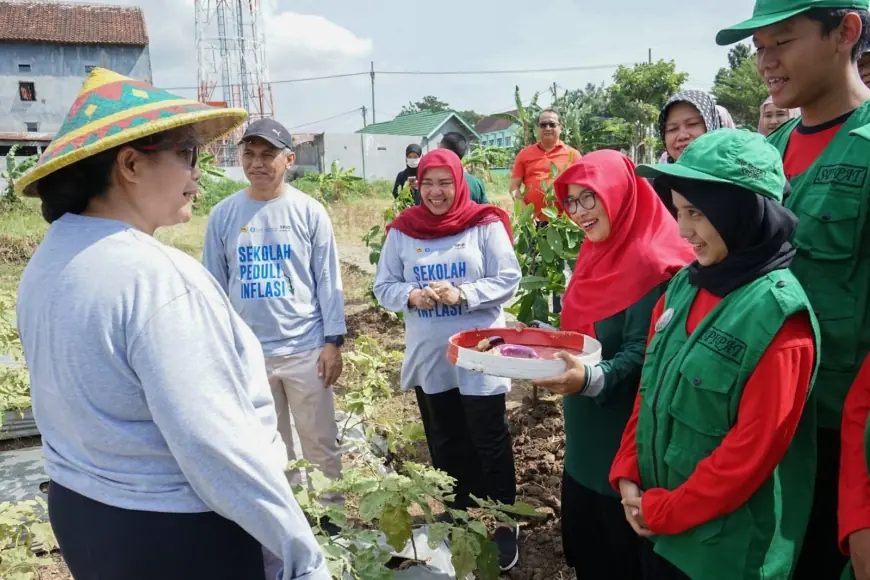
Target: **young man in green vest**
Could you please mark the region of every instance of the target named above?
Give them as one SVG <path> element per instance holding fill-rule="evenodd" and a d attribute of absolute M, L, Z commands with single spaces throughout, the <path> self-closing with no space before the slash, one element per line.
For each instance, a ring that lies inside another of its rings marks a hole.
<path fill-rule="evenodd" d="M 791 269 L 804 287 L 820 320 L 823 347 L 818 382 L 818 462 L 813 513 L 796 576 L 797 580 L 836 578 L 846 559 L 837 548 L 836 503 L 840 440 L 839 431 L 844 399 L 870 347 L 870 321 L 867 314 L 870 289 L 870 229 L 866 223 L 870 196 L 870 90 L 863 84 L 856 63 L 864 50 L 870 30 L 869 0 L 756 0 L 753 18 L 718 33 L 719 45 L 728 45 L 751 36 L 757 51 L 757 65 L 777 108 L 800 108 L 801 116 L 781 126 L 768 137 L 779 150 L 794 193 L 784 202 L 800 219 L 793 242 L 798 251 Z M 859 541 L 870 548 L 869 537 Z M 861 535 L 870 533 L 870 521 Z"/>
<path fill-rule="evenodd" d="M 675 163 L 637 167 L 639 176 L 656 178 L 671 189 L 681 235 L 693 246 L 697 260 L 676 274 L 654 312 L 638 396 L 610 474 L 610 483 L 620 491 L 628 522 L 639 535 L 651 537 L 655 552 L 644 557 L 644 580 L 789 580 L 811 511 L 814 473 L 816 417 L 812 387 L 818 363 L 819 336 L 817 323 L 803 289 L 788 268 L 796 252 L 789 242 L 798 220 L 780 204 L 787 185 L 778 152 L 759 133 L 723 128 L 699 137 L 689 145 Z"/>

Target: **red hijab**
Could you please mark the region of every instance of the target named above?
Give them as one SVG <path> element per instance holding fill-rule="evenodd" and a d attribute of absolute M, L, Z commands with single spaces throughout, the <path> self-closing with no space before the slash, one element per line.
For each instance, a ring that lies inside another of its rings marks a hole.
<path fill-rule="evenodd" d="M 582 243 L 574 273 L 563 300 L 561 328 L 594 335 L 593 324 L 625 310 L 694 259 L 694 254 L 689 244 L 679 236 L 678 225 L 647 180 L 636 176 L 634 163 L 623 154 L 612 150 L 601 150 L 586 155 L 557 178 L 554 187 L 559 205 L 566 211 L 569 184 L 580 185 L 595 192 L 610 219 L 611 231 L 607 240 L 597 243 L 586 240 Z"/>
<path fill-rule="evenodd" d="M 495 206 L 477 204 L 472 201 L 460 159 L 454 152 L 444 149 L 436 149 L 423 156 L 417 170 L 418 180 L 422 184 L 428 169 L 446 167 L 452 172 L 455 188 L 455 195 L 452 206 L 445 214 L 435 215 L 423 204 L 403 210 L 387 227 L 387 231 L 394 228 L 415 239 L 437 239 L 457 234 L 474 227 L 501 221 L 507 231 L 509 237 L 513 240 L 509 216 L 504 210 Z"/>

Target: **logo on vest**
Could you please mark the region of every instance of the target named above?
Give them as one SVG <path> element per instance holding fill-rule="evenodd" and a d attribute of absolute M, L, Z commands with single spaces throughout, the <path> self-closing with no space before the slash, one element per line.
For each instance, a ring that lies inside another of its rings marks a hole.
<path fill-rule="evenodd" d="M 815 184 L 832 184 L 843 185 L 856 188 L 862 188 L 864 185 L 868 168 L 864 167 L 843 164 L 841 165 L 830 165 L 820 167 L 813 182 Z"/>
<path fill-rule="evenodd" d="M 674 315 L 674 308 L 667 308 L 657 320 L 654 328 L 655 332 L 660 332 L 669 324 L 672 319 Z"/>
<path fill-rule="evenodd" d="M 710 326 L 699 339 L 700 343 L 720 355 L 738 364 L 742 363 L 747 346 L 743 341 L 715 327 Z"/>

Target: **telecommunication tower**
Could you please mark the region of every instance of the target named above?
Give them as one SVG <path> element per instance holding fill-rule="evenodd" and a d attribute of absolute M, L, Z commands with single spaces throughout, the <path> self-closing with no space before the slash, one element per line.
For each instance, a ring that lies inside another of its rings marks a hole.
<path fill-rule="evenodd" d="M 249 122 L 274 116 L 274 106 L 266 56 L 265 38 L 261 25 L 261 0 L 195 0 L 196 45 L 198 57 L 198 101 L 217 106 L 246 109 L 249 114 Z M 238 165 L 237 144 L 244 129 L 238 129 L 234 134 L 215 144 L 212 148 L 219 166 Z"/>

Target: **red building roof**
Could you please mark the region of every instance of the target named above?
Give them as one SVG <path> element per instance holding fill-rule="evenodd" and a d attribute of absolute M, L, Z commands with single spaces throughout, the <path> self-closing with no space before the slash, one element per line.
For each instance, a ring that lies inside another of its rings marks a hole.
<path fill-rule="evenodd" d="M 19 42 L 59 44 L 148 46 L 148 37 L 143 13 L 140 7 L 70 3 L 53 3 L 22 1 L 0 1 L 0 42 Z"/>

